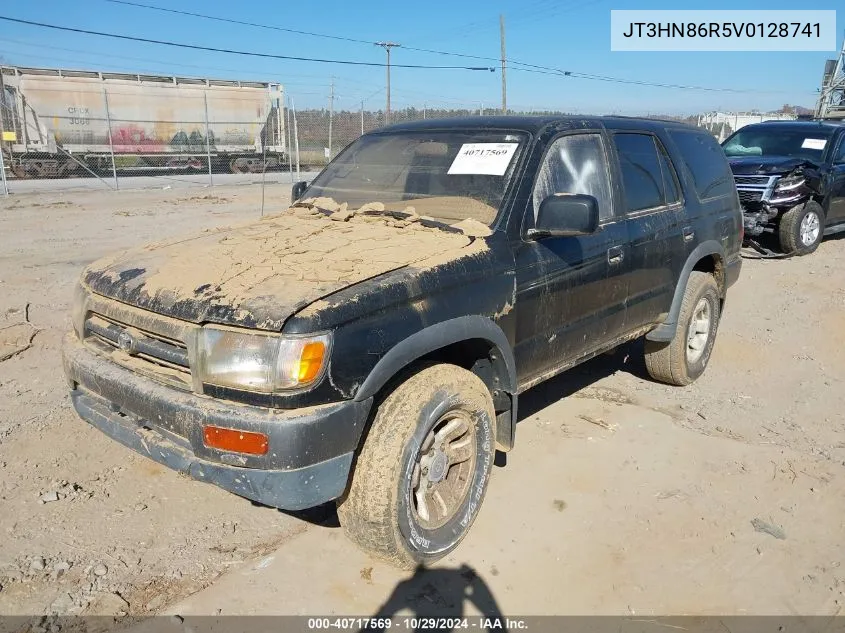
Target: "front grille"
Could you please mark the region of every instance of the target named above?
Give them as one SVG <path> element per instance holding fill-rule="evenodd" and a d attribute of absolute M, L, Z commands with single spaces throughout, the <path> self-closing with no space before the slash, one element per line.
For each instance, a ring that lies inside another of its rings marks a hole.
<path fill-rule="evenodd" d="M 769 176 L 735 176 L 735 181 L 737 185 L 749 185 L 768 186 L 770 178 Z"/>
<path fill-rule="evenodd" d="M 734 177 L 737 188 L 739 199 L 742 204 L 751 207 L 759 208 L 761 204 L 766 202 L 770 199 L 772 195 L 779 176 L 760 176 L 756 175 L 748 176 L 743 175 Z"/>
<path fill-rule="evenodd" d="M 188 353 L 185 342 L 148 329 L 141 329 L 100 313 L 89 313 L 85 323 L 85 342 L 106 354 L 119 364 L 164 383 L 185 390 L 191 390 L 192 386 Z"/>
<path fill-rule="evenodd" d="M 741 203 L 751 203 L 760 202 L 763 196 L 763 191 L 738 190 L 739 198 Z"/>

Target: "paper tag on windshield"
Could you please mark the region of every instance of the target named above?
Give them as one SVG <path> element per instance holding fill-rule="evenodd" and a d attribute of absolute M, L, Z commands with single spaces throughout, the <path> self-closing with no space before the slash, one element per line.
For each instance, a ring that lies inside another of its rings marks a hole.
<path fill-rule="evenodd" d="M 464 143 L 447 172 L 451 175 L 491 175 L 500 176 L 504 175 L 518 146 L 518 143 Z"/>
<path fill-rule="evenodd" d="M 817 150 L 822 150 L 825 148 L 827 140 L 823 139 L 816 139 L 806 138 L 802 144 L 802 148 Z"/>

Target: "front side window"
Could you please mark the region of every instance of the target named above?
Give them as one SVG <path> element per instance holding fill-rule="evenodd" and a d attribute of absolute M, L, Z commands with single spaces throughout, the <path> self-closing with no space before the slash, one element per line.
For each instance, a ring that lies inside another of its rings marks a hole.
<path fill-rule="evenodd" d="M 412 206 L 418 214 L 452 224 L 469 218 L 490 224 L 494 222 L 528 137 L 525 133 L 517 132 L 457 129 L 451 130 L 417 131 L 367 135 L 360 138 L 338 156 L 313 182 L 305 193 L 305 197 L 329 197 L 354 209 L 370 202 L 382 202 L 388 210 L 402 210 Z"/>
<path fill-rule="evenodd" d="M 597 199 L 600 219 L 604 220 L 613 216 L 612 201 L 606 154 L 601 134 L 595 133 L 564 136 L 554 141 L 548 151 L 536 180 L 533 193 L 533 209 L 535 220 L 542 201 L 553 194 L 566 193 L 591 195 Z"/>

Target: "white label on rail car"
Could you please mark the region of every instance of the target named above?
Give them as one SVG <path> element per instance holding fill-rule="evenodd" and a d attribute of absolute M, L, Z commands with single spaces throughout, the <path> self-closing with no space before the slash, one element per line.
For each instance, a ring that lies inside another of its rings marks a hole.
<path fill-rule="evenodd" d="M 504 175 L 518 146 L 518 143 L 464 143 L 447 172 L 451 175 L 491 175 L 500 176 Z"/>

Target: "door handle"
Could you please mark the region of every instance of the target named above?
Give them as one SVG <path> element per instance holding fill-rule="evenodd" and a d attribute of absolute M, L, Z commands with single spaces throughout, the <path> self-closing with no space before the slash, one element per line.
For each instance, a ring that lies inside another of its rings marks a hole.
<path fill-rule="evenodd" d="M 692 228 L 688 226 L 683 228 L 683 238 L 685 242 L 689 242 L 693 240 L 695 236 L 695 232 Z"/>
<path fill-rule="evenodd" d="M 614 265 L 621 263 L 624 259 L 624 250 L 622 246 L 618 246 L 611 248 L 607 251 L 607 255 L 609 264 Z"/>

